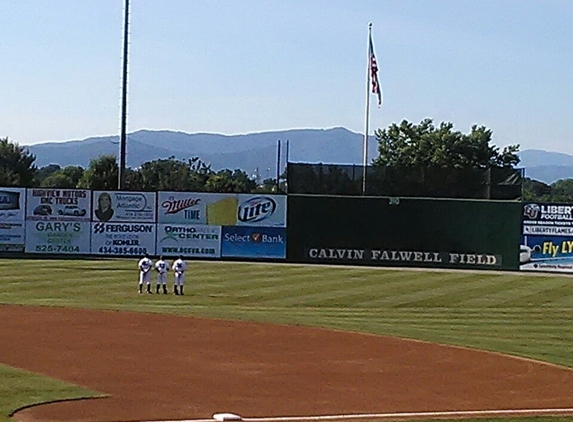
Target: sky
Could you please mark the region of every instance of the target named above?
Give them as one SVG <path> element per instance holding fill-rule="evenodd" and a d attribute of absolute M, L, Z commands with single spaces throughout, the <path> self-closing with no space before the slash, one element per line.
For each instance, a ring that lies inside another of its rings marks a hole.
<path fill-rule="evenodd" d="M 417 123 L 426 118 L 454 123 L 455 129 L 468 134 L 472 125 L 485 126 L 493 131 L 493 143 L 500 147 L 519 143 L 521 148 L 573 153 L 573 0 L 130 0 L 128 104 L 127 132 L 143 129 L 236 134 L 292 129 L 344 127 L 359 133 L 365 132 L 366 102 L 370 101 L 369 132 L 406 120 Z M 0 19 L 0 135 L 22 145 L 120 134 L 124 0 L 2 0 Z M 384 99 L 378 108 L 375 95 L 367 95 L 367 54 L 369 22 L 379 69 L 378 75 Z"/>

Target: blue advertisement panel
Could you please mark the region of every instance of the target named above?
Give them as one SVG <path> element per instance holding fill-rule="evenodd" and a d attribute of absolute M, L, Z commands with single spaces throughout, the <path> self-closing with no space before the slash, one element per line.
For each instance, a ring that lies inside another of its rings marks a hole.
<path fill-rule="evenodd" d="M 573 272 L 573 204 L 529 203 L 523 205 L 522 230 L 522 236 L 520 248 L 520 270 L 569 272 Z"/>
<path fill-rule="evenodd" d="M 224 226 L 222 230 L 221 255 L 223 257 L 286 259 L 286 229 L 277 227 L 264 227 Z"/>
<path fill-rule="evenodd" d="M 25 244 L 25 188 L 0 188 L 0 251 L 23 252 Z"/>

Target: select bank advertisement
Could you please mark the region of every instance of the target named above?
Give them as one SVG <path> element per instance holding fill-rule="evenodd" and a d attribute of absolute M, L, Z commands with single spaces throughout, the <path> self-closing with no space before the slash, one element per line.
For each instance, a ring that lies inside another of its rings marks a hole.
<path fill-rule="evenodd" d="M 277 227 L 256 227 L 234 226 L 224 226 L 222 230 L 221 257 L 265 258 L 282 259 L 286 259 L 286 229 Z"/>
<path fill-rule="evenodd" d="M 29 221 L 26 222 L 26 241 L 25 252 L 29 253 L 58 254 L 90 254 L 90 223 L 77 221 Z"/>

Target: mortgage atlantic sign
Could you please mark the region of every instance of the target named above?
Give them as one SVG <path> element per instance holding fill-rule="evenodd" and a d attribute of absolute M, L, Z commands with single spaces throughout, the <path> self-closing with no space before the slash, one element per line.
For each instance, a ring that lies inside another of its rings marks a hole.
<path fill-rule="evenodd" d="M 436 251 L 421 251 L 374 249 L 336 248 L 310 248 L 305 248 L 305 257 L 311 261 L 329 261 L 363 263 L 374 265 L 398 265 L 403 264 L 443 266 L 443 265 L 459 267 L 500 267 L 502 264 L 502 255 L 483 253 L 467 253 Z"/>

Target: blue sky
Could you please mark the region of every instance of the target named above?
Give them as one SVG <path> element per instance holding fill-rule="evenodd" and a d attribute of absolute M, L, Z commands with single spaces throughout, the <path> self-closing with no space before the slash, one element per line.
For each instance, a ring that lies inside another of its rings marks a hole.
<path fill-rule="evenodd" d="M 370 132 L 405 119 L 416 123 L 429 116 L 437 123 L 450 120 L 458 131 L 467 132 L 474 123 L 492 128 L 496 145 L 520 144 L 522 150 L 536 148 L 573 154 L 573 0 L 131 0 L 129 102 L 128 131 L 155 129 L 232 134 L 298 128 L 327 128 L 341 126 L 363 134 L 365 117 L 368 22 L 373 23 L 373 37 L 385 103 L 379 108 L 371 97 Z M 0 17 L 0 135 L 23 145 L 49 141 L 63 141 L 119 133 L 123 10 L 124 0 L 4 0 Z"/>

